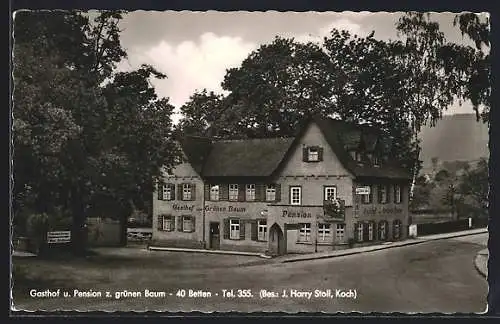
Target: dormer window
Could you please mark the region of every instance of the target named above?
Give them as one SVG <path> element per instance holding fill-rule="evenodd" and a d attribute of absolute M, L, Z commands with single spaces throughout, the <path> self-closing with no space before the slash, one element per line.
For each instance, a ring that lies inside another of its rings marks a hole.
<path fill-rule="evenodd" d="M 362 156 L 360 152 L 356 151 L 351 151 L 350 154 L 352 159 L 360 164 L 362 163 Z"/>
<path fill-rule="evenodd" d="M 323 160 L 323 148 L 322 148 L 318 146 L 307 146 L 309 147 L 304 147 L 303 152 L 303 158 L 304 162 L 318 162 Z"/>

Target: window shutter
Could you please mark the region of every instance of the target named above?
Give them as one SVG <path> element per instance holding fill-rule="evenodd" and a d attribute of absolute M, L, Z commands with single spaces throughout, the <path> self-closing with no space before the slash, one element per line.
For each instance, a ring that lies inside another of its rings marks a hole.
<path fill-rule="evenodd" d="M 159 215 L 157 221 L 157 228 L 159 231 L 163 230 L 163 215 Z"/>
<path fill-rule="evenodd" d="M 245 184 L 238 184 L 238 201 L 245 201 L 245 196 L 246 188 Z"/>
<path fill-rule="evenodd" d="M 169 184 L 171 196 L 171 200 L 175 200 L 175 184 Z"/>
<path fill-rule="evenodd" d="M 318 159 L 319 161 L 323 161 L 323 147 L 319 147 L 318 150 Z"/>
<path fill-rule="evenodd" d="M 276 202 L 280 202 L 281 200 L 281 185 L 278 183 L 275 184 L 276 192 Z"/>
<path fill-rule="evenodd" d="M 183 221 L 182 216 L 178 216 L 177 219 L 177 230 L 180 232 L 184 231 L 183 230 Z"/>
<path fill-rule="evenodd" d="M 229 239 L 230 228 L 229 219 L 228 220 L 227 218 L 223 220 L 223 238 L 225 239 Z"/>
<path fill-rule="evenodd" d="M 183 183 L 179 184 L 178 185 L 178 200 L 184 200 L 183 197 Z"/>
<path fill-rule="evenodd" d="M 308 149 L 307 147 L 303 147 L 303 160 L 304 162 L 308 162 Z"/>
<path fill-rule="evenodd" d="M 244 221 L 240 220 L 240 240 L 244 240 L 245 238 L 245 225 Z"/>
<path fill-rule="evenodd" d="M 192 201 L 196 200 L 196 184 L 194 183 L 192 184 L 190 184 L 191 192 L 191 199 Z"/>
<path fill-rule="evenodd" d="M 163 200 L 163 184 L 162 182 L 158 182 L 157 190 L 158 192 L 158 200 Z"/>
<path fill-rule="evenodd" d="M 196 230 L 196 221 L 195 223 L 196 218 L 193 216 L 192 218 L 191 216 L 192 227 L 191 232 L 195 232 Z"/>
<path fill-rule="evenodd" d="M 255 220 L 254 219 L 251 223 L 251 240 L 256 241 L 257 241 L 258 237 L 257 225 L 257 221 Z"/>
<path fill-rule="evenodd" d="M 378 202 L 379 204 L 382 203 L 382 186 L 380 185 L 377 186 Z"/>
<path fill-rule="evenodd" d="M 362 223 L 363 229 L 363 236 L 362 240 L 365 241 L 369 241 L 369 225 L 366 221 L 365 223 Z"/>
<path fill-rule="evenodd" d="M 386 185 L 386 203 L 390 203 L 390 202 L 391 194 L 390 196 L 391 191 L 390 188 L 391 190 L 391 185 Z"/>
<path fill-rule="evenodd" d="M 212 200 L 210 199 L 210 195 L 211 185 L 207 184 L 206 184 L 204 186 L 204 197 L 206 201 Z"/>
<path fill-rule="evenodd" d="M 219 187 L 220 192 L 219 193 L 220 196 L 219 197 L 220 200 L 225 200 L 225 201 L 229 200 L 229 185 L 227 184 L 221 184 Z"/>
<path fill-rule="evenodd" d="M 369 188 L 370 188 L 369 201 L 370 204 L 373 203 L 373 192 L 374 186 L 370 185 Z"/>

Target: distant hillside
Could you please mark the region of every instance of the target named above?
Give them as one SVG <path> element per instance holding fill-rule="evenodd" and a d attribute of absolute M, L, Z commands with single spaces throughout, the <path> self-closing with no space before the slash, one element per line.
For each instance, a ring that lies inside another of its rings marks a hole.
<path fill-rule="evenodd" d="M 487 125 L 481 122 L 477 122 L 475 114 L 457 114 L 444 116 L 435 127 L 423 127 L 420 137 L 422 141 L 421 159 L 425 170 L 432 166 L 431 161 L 432 157 L 437 157 L 440 164 L 444 161 L 473 161 L 483 157 L 489 157 L 488 143 L 489 138 Z"/>

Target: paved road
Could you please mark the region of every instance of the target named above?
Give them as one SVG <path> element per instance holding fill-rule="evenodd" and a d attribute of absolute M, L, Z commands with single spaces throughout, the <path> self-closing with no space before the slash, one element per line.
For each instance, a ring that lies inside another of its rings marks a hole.
<path fill-rule="evenodd" d="M 474 268 L 473 261 L 476 253 L 486 245 L 487 233 L 461 238 L 442 240 L 369 253 L 336 258 L 292 263 L 275 263 L 251 265 L 240 264 L 228 267 L 168 269 L 156 271 L 144 269 L 142 278 L 136 280 L 120 275 L 120 271 L 110 274 L 106 279 L 84 288 L 73 282 L 73 287 L 105 291 L 127 290 L 144 292 L 144 289 L 168 292 L 165 298 L 127 298 L 117 300 L 113 298 L 72 298 L 62 299 L 32 298 L 15 304 L 21 309 L 114 310 L 208 311 L 273 312 L 325 312 L 329 313 L 357 311 L 362 312 L 424 312 L 466 313 L 483 312 L 486 304 L 487 284 Z M 282 295 L 284 289 L 289 296 L 292 289 L 313 293 L 313 297 L 260 298 L 258 293 L 262 288 Z M 254 298 L 222 298 L 222 289 L 235 289 L 251 289 Z M 211 291 L 212 298 L 174 297 L 178 289 Z M 356 299 L 335 297 L 336 289 L 356 291 Z M 325 290 L 332 289 L 334 298 L 314 298 L 314 290 Z"/>

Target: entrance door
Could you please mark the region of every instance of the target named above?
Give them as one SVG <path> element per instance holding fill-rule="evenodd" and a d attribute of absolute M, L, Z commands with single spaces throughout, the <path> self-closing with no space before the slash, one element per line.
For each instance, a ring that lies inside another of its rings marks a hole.
<path fill-rule="evenodd" d="M 216 250 L 220 249 L 220 226 L 219 222 L 210 222 L 210 232 L 209 236 L 210 244 L 210 249 L 212 249 Z"/>
<path fill-rule="evenodd" d="M 285 245 L 283 232 L 279 226 L 275 223 L 270 229 L 269 236 L 269 250 L 272 255 L 282 255 L 286 253 L 286 247 Z"/>

